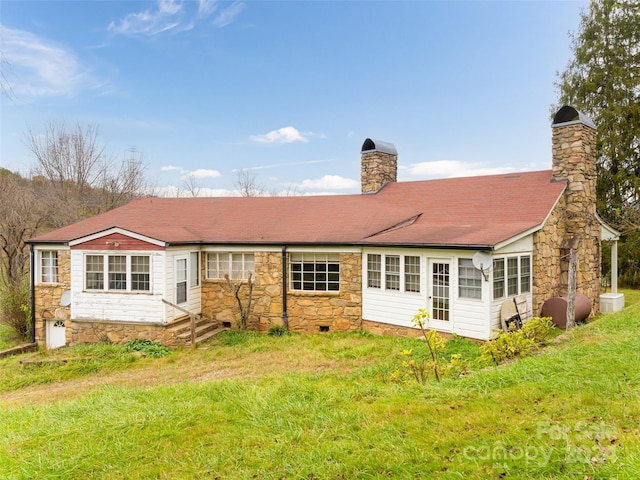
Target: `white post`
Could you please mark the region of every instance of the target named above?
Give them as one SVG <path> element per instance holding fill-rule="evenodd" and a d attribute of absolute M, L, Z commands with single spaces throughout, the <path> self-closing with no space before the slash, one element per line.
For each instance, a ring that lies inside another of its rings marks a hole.
<path fill-rule="evenodd" d="M 617 266 L 618 258 L 618 241 L 614 239 L 611 249 L 611 290 L 615 295 L 618 291 L 618 264 Z"/>

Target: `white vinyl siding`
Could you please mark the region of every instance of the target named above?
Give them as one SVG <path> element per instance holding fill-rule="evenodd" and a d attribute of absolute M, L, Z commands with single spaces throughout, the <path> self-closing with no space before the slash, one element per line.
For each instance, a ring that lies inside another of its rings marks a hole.
<path fill-rule="evenodd" d="M 73 300 L 71 307 L 71 320 L 95 320 L 164 323 L 166 315 L 166 310 L 161 298 L 170 298 L 164 296 L 165 280 L 164 252 L 154 251 L 121 252 L 131 260 L 131 280 L 127 280 L 128 291 L 106 290 L 104 276 L 106 272 L 104 257 L 111 254 L 107 252 L 89 252 L 78 250 L 71 250 L 71 288 Z M 91 256 L 94 261 L 90 263 L 95 267 L 93 276 L 94 286 L 102 286 L 97 289 L 90 289 L 84 284 L 87 280 L 86 262 Z"/>
<path fill-rule="evenodd" d="M 490 300 L 492 291 L 492 283 L 483 280 L 474 286 L 480 290 L 481 298 L 464 298 L 459 295 L 459 258 L 444 250 L 430 250 L 372 249 L 363 253 L 364 272 L 368 278 L 363 279 L 362 312 L 364 320 L 405 327 L 413 329 L 412 318 L 420 308 L 431 308 L 433 284 L 432 272 L 428 270 L 434 264 L 449 264 L 449 283 L 451 291 L 448 316 L 448 321 L 438 321 L 431 318 L 430 327 L 468 337 L 485 340 L 490 338 L 489 318 L 491 305 Z M 400 290 L 389 290 L 385 288 L 385 278 L 380 287 L 375 286 L 375 275 L 379 270 L 385 277 L 387 273 L 385 266 L 387 257 L 400 258 Z M 460 251 L 461 258 L 471 258 L 475 251 Z M 417 281 L 419 290 L 415 292 L 411 291 Z M 415 272 L 416 261 L 419 267 Z M 369 278 L 373 271 L 373 279 Z M 377 266 L 378 258 L 381 265 Z M 412 275 L 419 275 L 419 279 Z M 476 275 L 470 272 L 470 276 Z"/>

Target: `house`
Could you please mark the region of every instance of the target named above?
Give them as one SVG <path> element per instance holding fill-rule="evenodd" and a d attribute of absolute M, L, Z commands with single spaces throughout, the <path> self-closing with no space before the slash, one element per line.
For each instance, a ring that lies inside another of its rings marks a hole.
<path fill-rule="evenodd" d="M 569 243 L 578 244 L 577 289 L 591 300 L 593 313 L 601 307 L 601 241 L 617 241 L 617 232 L 600 222 L 595 209 L 596 164 L 594 123 L 572 107 L 562 107 L 555 116 L 552 127 L 552 170 L 463 178 L 405 182 L 396 182 L 397 154 L 394 145 L 366 138 L 361 151 L 362 193 L 354 195 L 251 198 L 139 198 L 122 207 L 31 239 L 33 308 L 35 340 L 50 347 L 103 340 L 119 342 L 133 337 L 153 339 L 173 346 L 182 342 L 184 319 L 197 314 L 218 325 L 234 326 L 241 313 L 225 277 L 239 283 L 246 302 L 250 275 L 253 287 L 248 327 L 262 332 L 277 324 L 299 332 L 367 330 L 378 334 L 417 335 L 411 320 L 420 307 L 430 312 L 429 328 L 486 341 L 500 325 L 500 307 L 518 295 L 536 316 L 545 300 L 566 293 Z M 603 300 L 608 309 L 620 309 L 620 295 L 615 291 Z"/>

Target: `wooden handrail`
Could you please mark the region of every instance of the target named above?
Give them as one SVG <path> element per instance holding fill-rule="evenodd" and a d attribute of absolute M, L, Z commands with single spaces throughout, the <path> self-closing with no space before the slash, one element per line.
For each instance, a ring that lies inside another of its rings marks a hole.
<path fill-rule="evenodd" d="M 191 344 L 191 348 L 194 349 L 196 348 L 196 343 L 195 320 L 196 314 L 193 313 L 186 309 L 166 300 L 163 297 L 162 302 L 180 311 L 189 315 L 190 317 L 190 324 Z"/>

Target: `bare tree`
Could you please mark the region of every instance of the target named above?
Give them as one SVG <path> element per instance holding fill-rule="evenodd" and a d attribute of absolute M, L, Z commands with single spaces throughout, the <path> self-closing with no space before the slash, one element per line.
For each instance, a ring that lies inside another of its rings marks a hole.
<path fill-rule="evenodd" d="M 237 170 L 237 177 L 234 185 L 236 189 L 242 197 L 258 197 L 267 195 L 266 189 L 261 185 L 258 184 L 255 172 L 251 169 L 244 168 Z"/>
<path fill-rule="evenodd" d="M 34 181 L 44 183 L 51 191 L 60 208 L 52 227 L 61 226 L 91 215 L 103 212 L 121 205 L 143 192 L 146 185 L 143 162 L 135 149 L 129 151 L 131 155 L 121 162 L 117 162 L 113 155 L 107 153 L 104 146 L 99 139 L 99 128 L 95 125 L 83 126 L 79 124 L 73 129 L 69 129 L 64 122 L 51 121 L 46 125 L 43 134 L 30 129 L 25 137 L 25 144 L 34 156 L 35 164 L 32 173 Z"/>
<path fill-rule="evenodd" d="M 183 183 L 184 189 L 188 196 L 194 197 L 199 197 L 202 191 L 202 187 L 197 181 L 194 175 L 188 174 L 184 179 Z"/>

